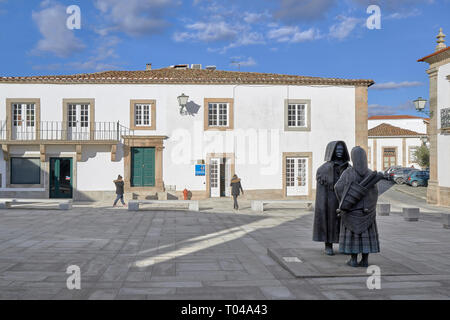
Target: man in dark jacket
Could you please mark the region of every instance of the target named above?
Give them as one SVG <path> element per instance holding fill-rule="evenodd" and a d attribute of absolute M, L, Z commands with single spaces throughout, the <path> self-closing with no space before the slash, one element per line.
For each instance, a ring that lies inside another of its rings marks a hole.
<path fill-rule="evenodd" d="M 341 141 L 332 141 L 327 146 L 325 156 L 325 162 L 317 171 L 316 178 L 317 182 L 316 191 L 315 209 L 313 233 L 313 241 L 325 242 L 325 253 L 328 255 L 333 255 L 333 243 L 339 243 L 340 220 L 337 216 L 336 210 L 339 206 L 334 189 L 334 185 L 339 179 L 341 175 L 348 166 L 350 158 L 345 142 Z"/>
<path fill-rule="evenodd" d="M 238 210 L 239 208 L 237 200 L 237 198 L 240 194 L 240 192 L 241 190 L 243 195 L 244 193 L 243 189 L 241 185 L 240 178 L 235 174 L 232 178 L 230 186 L 232 187 L 231 193 L 233 197 L 234 201 L 234 209 Z"/>
<path fill-rule="evenodd" d="M 123 179 L 121 175 L 118 175 L 118 179 L 113 181 L 116 187 L 116 195 L 117 195 L 115 200 L 113 206 L 117 206 L 116 205 L 119 199 L 124 207 L 125 206 L 126 206 L 123 195 L 124 195 L 124 183 Z"/>
<path fill-rule="evenodd" d="M 345 254 L 351 254 L 351 259 L 346 263 L 353 267 L 368 267 L 368 259 L 369 253 L 376 253 L 380 251 L 379 239 L 376 221 L 376 205 L 378 197 L 378 190 L 376 184 L 367 189 L 361 189 L 365 192 L 364 196 L 347 211 L 342 213 L 342 222 L 340 234 L 339 251 Z M 343 197 L 345 192 L 352 183 L 358 184 L 373 172 L 368 168 L 367 157 L 365 150 L 358 146 L 351 150 L 351 155 L 353 167 L 346 169 L 336 184 L 335 189 L 339 201 Z M 357 260 L 358 252 L 362 254 L 362 259 L 358 264 Z"/>

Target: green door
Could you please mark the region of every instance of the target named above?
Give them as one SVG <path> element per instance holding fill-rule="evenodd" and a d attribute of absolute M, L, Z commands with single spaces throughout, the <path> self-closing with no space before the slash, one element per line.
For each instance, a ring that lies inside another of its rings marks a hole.
<path fill-rule="evenodd" d="M 73 165 L 72 158 L 50 158 L 50 198 L 72 198 L 72 193 L 73 185 L 72 187 L 73 179 L 72 173 L 73 171 Z"/>
<path fill-rule="evenodd" d="M 143 186 L 155 186 L 155 148 L 132 148 L 132 155 L 131 178 L 131 185 L 136 187 Z"/>

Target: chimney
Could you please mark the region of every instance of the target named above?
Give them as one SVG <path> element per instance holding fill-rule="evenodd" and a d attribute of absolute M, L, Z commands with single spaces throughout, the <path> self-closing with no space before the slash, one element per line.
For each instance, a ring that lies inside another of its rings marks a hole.
<path fill-rule="evenodd" d="M 439 51 L 446 48 L 445 39 L 446 35 L 442 32 L 442 28 L 440 28 L 439 34 L 436 36 L 438 45 L 436 47 L 435 51 Z"/>
<path fill-rule="evenodd" d="M 150 71 L 152 68 L 152 63 L 147 63 L 146 66 L 146 71 Z"/>

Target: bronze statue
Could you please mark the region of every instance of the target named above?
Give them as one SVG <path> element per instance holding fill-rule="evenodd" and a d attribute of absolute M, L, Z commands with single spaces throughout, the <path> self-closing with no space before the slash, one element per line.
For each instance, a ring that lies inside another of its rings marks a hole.
<path fill-rule="evenodd" d="M 358 146 L 351 150 L 352 167 L 346 169 L 334 187 L 340 203 L 337 212 L 341 217 L 341 223 L 339 243 L 339 252 L 351 255 L 351 259 L 346 263 L 350 266 L 355 267 L 368 267 L 368 259 L 369 253 L 376 253 L 380 251 L 378 233 L 376 221 L 376 205 L 378 197 L 378 190 L 376 184 L 382 178 L 382 174 L 368 169 L 367 156 L 365 150 Z M 358 264 L 357 257 L 360 252 L 362 254 L 362 258 Z"/>
<path fill-rule="evenodd" d="M 329 255 L 333 255 L 333 243 L 339 243 L 340 220 L 337 216 L 336 211 L 339 205 L 334 189 L 334 186 L 339 179 L 342 173 L 346 170 L 349 165 L 350 157 L 345 142 L 341 141 L 332 141 L 327 146 L 325 156 L 325 163 L 317 169 L 316 178 L 317 182 L 316 191 L 315 209 L 313 233 L 313 241 L 325 242 L 325 253 Z"/>

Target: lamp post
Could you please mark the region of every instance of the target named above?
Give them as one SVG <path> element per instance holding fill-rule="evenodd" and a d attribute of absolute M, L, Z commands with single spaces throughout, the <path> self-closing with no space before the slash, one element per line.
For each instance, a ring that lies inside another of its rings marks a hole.
<path fill-rule="evenodd" d="M 177 97 L 180 108 L 180 114 L 186 114 L 186 107 L 189 97 L 183 93 Z"/>

